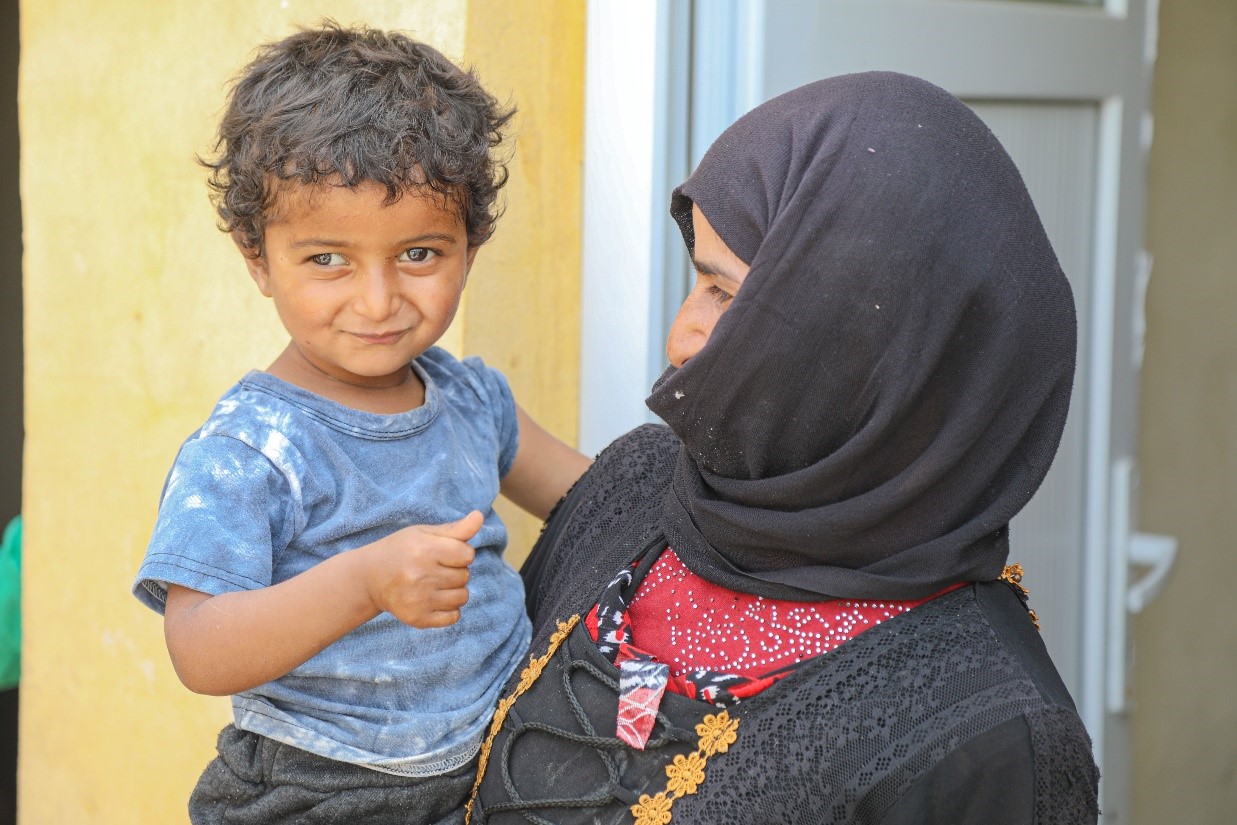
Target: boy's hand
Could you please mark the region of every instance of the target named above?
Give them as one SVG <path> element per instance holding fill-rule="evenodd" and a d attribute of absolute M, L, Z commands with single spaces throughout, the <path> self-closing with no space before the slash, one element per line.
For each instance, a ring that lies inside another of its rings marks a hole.
<path fill-rule="evenodd" d="M 440 525 L 412 525 L 365 547 L 366 555 L 363 571 L 363 584 L 376 610 L 389 612 L 404 623 L 417 628 L 445 627 L 459 621 L 461 608 L 468 600 L 469 566 L 475 558 L 475 550 L 466 542 L 476 535 L 485 520 L 482 514 L 475 510 L 457 521 Z"/>
<path fill-rule="evenodd" d="M 477 533 L 485 519 L 475 511 L 451 524 L 408 527 L 368 545 L 332 557 L 287 580 L 268 587 L 211 595 L 171 584 L 168 590 L 164 626 L 168 649 L 177 672 L 184 684 L 195 692 L 213 695 L 236 694 L 283 676 L 349 632 L 386 610 L 410 626 L 423 628 L 447 626 L 457 621 L 468 596 L 469 565 L 476 554 L 467 541 Z"/>

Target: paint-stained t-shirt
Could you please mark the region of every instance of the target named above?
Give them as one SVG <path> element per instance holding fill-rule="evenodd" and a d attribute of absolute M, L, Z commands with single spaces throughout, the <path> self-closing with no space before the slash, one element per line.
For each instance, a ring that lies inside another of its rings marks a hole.
<path fill-rule="evenodd" d="M 518 441 L 515 405 L 504 377 L 474 357 L 461 361 L 434 347 L 412 364 L 427 389 L 422 407 L 387 416 L 351 409 L 261 372 L 251 372 L 223 396 L 205 424 L 184 443 L 166 481 L 156 526 L 132 590 L 145 604 L 162 613 L 169 583 L 212 595 L 261 588 L 287 580 L 331 556 L 367 544 L 408 525 L 449 523 L 477 508 L 486 518 L 472 544 L 478 552 L 470 568 L 469 597 L 458 623 L 445 628 L 415 629 L 384 613 L 357 628 L 285 676 L 232 698 L 236 726 L 323 756 L 392 773 L 420 776 L 454 770 L 474 756 L 502 685 L 526 652 L 529 633 L 520 578 L 501 557 L 508 535 L 492 506 L 502 477 L 511 467 Z"/>

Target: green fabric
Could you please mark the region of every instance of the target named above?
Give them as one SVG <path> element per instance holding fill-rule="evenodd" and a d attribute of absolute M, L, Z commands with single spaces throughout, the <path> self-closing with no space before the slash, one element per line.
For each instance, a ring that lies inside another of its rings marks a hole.
<path fill-rule="evenodd" d="M 20 515 L 13 518 L 5 528 L 0 546 L 0 690 L 7 690 L 18 686 L 21 672 L 21 548 L 22 524 Z"/>

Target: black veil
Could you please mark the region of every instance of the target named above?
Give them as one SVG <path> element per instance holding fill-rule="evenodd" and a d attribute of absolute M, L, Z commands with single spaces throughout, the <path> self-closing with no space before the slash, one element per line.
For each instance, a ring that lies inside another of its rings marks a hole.
<path fill-rule="evenodd" d="M 702 352 L 658 381 L 647 403 L 684 442 L 663 516 L 665 536 L 689 568 L 701 576 L 737 590 L 785 598 L 918 598 L 958 581 L 996 579 L 1008 556 L 1008 522 L 1032 497 L 1050 466 L 1064 426 L 1074 372 L 1076 327 L 1072 295 L 1018 171 L 994 135 L 965 104 L 928 82 L 896 73 L 874 72 L 831 78 L 791 91 L 753 110 L 727 129 L 672 197 L 671 211 L 692 247 L 691 203 L 695 203 L 727 244 L 752 270 Z"/>

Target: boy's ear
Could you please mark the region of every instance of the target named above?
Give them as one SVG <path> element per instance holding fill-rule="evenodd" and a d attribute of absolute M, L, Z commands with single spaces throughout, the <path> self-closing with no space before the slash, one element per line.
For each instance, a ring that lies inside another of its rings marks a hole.
<path fill-rule="evenodd" d="M 232 231 L 231 237 L 242 256 L 251 277 L 263 295 L 269 298 L 271 294 L 269 272 L 265 258 L 259 251 L 245 245 L 238 232 Z"/>

